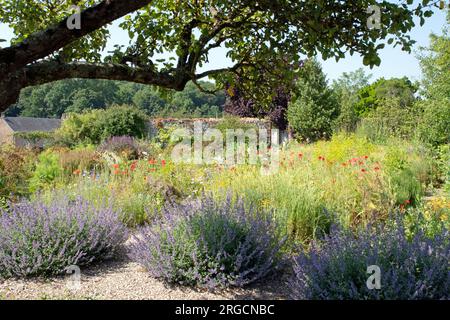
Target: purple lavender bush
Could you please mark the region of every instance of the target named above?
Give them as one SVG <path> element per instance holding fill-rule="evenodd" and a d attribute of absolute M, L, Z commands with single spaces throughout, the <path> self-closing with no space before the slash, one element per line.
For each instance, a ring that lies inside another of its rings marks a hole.
<path fill-rule="evenodd" d="M 108 207 L 96 208 L 88 202 L 80 198 L 72 201 L 63 198 L 59 198 L 49 205 L 40 200 L 26 201 L 9 205 L 9 209 L 0 209 L 0 278 L 56 275 L 63 273 L 67 267 L 73 265 L 84 266 L 94 262 L 112 257 L 127 237 L 127 229 L 119 220 L 117 212 Z"/>
<path fill-rule="evenodd" d="M 378 299 L 450 299 L 450 245 L 448 230 L 442 228 L 439 234 L 427 238 L 421 230 L 410 236 L 406 236 L 405 228 L 401 220 L 387 226 L 368 227 L 354 234 L 337 228 L 321 243 L 315 243 L 309 252 L 302 253 L 295 258 L 294 275 L 289 282 L 293 299 L 354 299 L 359 300 Z M 381 272 L 380 283 L 382 288 L 369 290 L 366 282 L 372 273 L 367 273 L 367 268 L 372 265 L 380 267 Z"/>
<path fill-rule="evenodd" d="M 163 211 L 162 219 L 148 227 L 144 227 L 134 240 L 130 254 L 131 258 L 143 265 L 152 276 L 163 279 L 168 282 L 202 287 L 210 289 L 232 286 L 243 286 L 258 280 L 266 276 L 281 267 L 283 261 L 280 250 L 284 243 L 279 234 L 278 226 L 269 212 L 259 212 L 250 207 L 246 207 L 241 200 L 233 201 L 228 196 L 225 201 L 219 202 L 214 200 L 208 195 L 197 200 L 184 204 L 169 204 Z"/>

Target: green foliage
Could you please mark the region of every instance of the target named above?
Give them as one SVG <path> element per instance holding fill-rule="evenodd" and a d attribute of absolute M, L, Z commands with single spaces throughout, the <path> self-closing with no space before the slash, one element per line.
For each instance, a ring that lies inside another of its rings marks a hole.
<path fill-rule="evenodd" d="M 430 39 L 430 44 L 428 48 L 422 48 L 419 58 L 422 70 L 423 78 L 422 84 L 424 87 L 423 93 L 427 98 L 440 100 L 443 99 L 450 99 L 450 13 L 447 19 L 447 24 L 444 26 L 442 35 L 431 34 Z"/>
<path fill-rule="evenodd" d="M 80 114 L 70 114 L 63 122 L 61 128 L 56 131 L 56 139 L 61 143 L 71 146 L 79 144 L 98 144 L 104 140 L 114 136 L 129 136 L 141 138 L 145 136 L 147 132 L 147 116 L 141 111 L 135 108 L 127 106 L 113 106 L 105 110 L 94 110 Z"/>
<path fill-rule="evenodd" d="M 55 133 L 56 144 L 57 143 L 69 146 L 72 146 L 83 143 L 90 144 L 95 143 L 99 143 L 101 139 L 99 128 L 94 124 L 98 124 L 98 119 L 100 118 L 101 110 L 94 110 L 92 111 L 86 112 L 79 114 L 68 114 L 66 118 L 64 119 L 60 128 Z"/>
<path fill-rule="evenodd" d="M 251 96 L 270 102 L 271 98 L 267 94 L 269 88 L 279 87 L 280 82 L 291 83 L 295 73 L 291 68 L 286 68 L 286 60 L 290 60 L 294 66 L 298 66 L 303 56 L 321 55 L 323 59 L 343 59 L 346 52 L 361 54 L 364 65 L 380 65 L 379 51 L 387 45 L 397 45 L 409 53 L 414 43 L 408 34 L 416 24 L 415 19 L 419 18 L 421 24 L 433 14 L 432 3 L 424 1 L 418 3 L 366 0 L 317 5 L 316 1 L 260 1 L 256 4 L 244 0 L 232 1 L 215 0 L 190 2 L 174 0 L 155 0 L 142 3 L 142 7 L 136 10 L 130 5 L 121 7 L 122 12 L 107 12 L 120 18 L 120 27 L 133 40 L 126 46 L 117 46 L 107 57 L 102 56 L 109 34 L 107 22 L 75 41 L 62 42 L 54 49 L 45 47 L 30 63 L 49 56 L 65 62 L 77 61 L 113 63 L 149 69 L 168 81 L 160 81 L 159 85 L 166 87 L 175 87 L 187 80 L 195 80 L 209 76 L 215 79 L 218 85 L 235 82 L 235 71 L 246 79 L 244 90 Z M 15 0 L 0 0 L 0 22 L 12 27 L 15 37 L 12 44 L 18 44 L 27 39 L 36 31 L 44 31 L 69 15 L 73 1 L 28 1 L 20 4 Z M 210 51 L 221 46 L 227 48 L 227 56 L 236 67 L 232 69 L 220 69 L 196 75 L 196 71 L 208 63 Z M 382 28 L 368 28 L 368 6 L 377 4 L 382 12 Z M 84 8 L 92 7 L 96 2 L 92 0 L 74 2 Z M 156 55 L 165 54 L 166 59 L 155 59 Z"/>
<path fill-rule="evenodd" d="M 154 87 L 124 82 L 86 79 L 70 79 L 23 89 L 17 103 L 9 108 L 6 114 L 10 116 L 25 116 L 59 118 L 65 113 L 79 113 L 95 109 L 104 109 L 111 105 L 132 105 L 142 110 L 148 115 L 153 117 L 162 116 L 191 117 L 214 117 L 221 116 L 226 94 L 222 91 L 215 94 L 207 94 L 200 91 L 192 82 L 188 83 L 184 91 L 168 94 Z M 214 83 L 199 81 L 203 88 L 210 90 L 214 90 Z"/>
<path fill-rule="evenodd" d="M 450 143 L 450 99 L 430 100 L 426 100 L 420 103 L 420 107 L 424 109 L 421 115 L 418 129 L 418 133 L 421 140 L 433 146 L 445 145 Z"/>
<path fill-rule="evenodd" d="M 53 185 L 56 179 L 61 176 L 62 172 L 62 168 L 60 166 L 60 160 L 58 155 L 51 150 L 42 153 L 38 156 L 38 160 L 36 164 L 36 167 L 30 180 L 30 191 L 34 193 L 40 191 Z"/>
<path fill-rule="evenodd" d="M 96 126 L 100 133 L 100 141 L 115 136 L 130 136 L 140 138 L 146 136 L 147 126 L 147 116 L 139 110 L 135 108 L 127 106 L 113 106 L 100 113 L 100 116 L 94 126 Z"/>
<path fill-rule="evenodd" d="M 389 138 L 394 137 L 405 139 L 413 139 L 416 135 L 417 125 L 419 120 L 420 110 L 414 105 L 403 107 L 401 105 L 400 99 L 396 98 L 384 99 L 379 102 L 377 108 L 368 112 L 365 117 L 361 119 L 357 129 L 357 133 L 367 137 L 372 141 L 382 143 L 386 142 Z"/>
<path fill-rule="evenodd" d="M 333 126 L 336 132 L 342 130 L 348 132 L 354 132 L 360 119 L 354 107 L 358 100 L 357 93 L 363 88 L 369 85 L 369 81 L 372 75 L 366 75 L 363 68 L 361 68 L 353 72 L 346 73 L 344 72 L 340 78 L 334 81 L 332 87 L 336 94 L 340 108 L 340 112 L 338 117 L 335 121 Z"/>
<path fill-rule="evenodd" d="M 328 87 L 326 79 L 319 63 L 315 60 L 310 60 L 305 63 L 300 72 L 300 76 L 297 82 L 296 94 L 293 101 L 288 107 L 287 116 L 290 126 L 298 137 L 304 140 L 313 141 L 322 138 L 330 138 L 332 131 L 332 124 L 338 115 L 339 110 L 336 99 L 332 90 Z"/>
<path fill-rule="evenodd" d="M 386 100 L 397 99 L 400 108 L 405 108 L 410 106 L 416 101 L 414 95 L 417 90 L 417 86 L 411 83 L 412 82 L 405 77 L 403 78 L 394 78 L 386 80 L 387 79 L 382 78 L 370 85 L 366 86 L 359 90 L 357 94 L 358 100 L 354 107 L 358 116 L 365 116 L 371 112 L 373 112 Z"/>

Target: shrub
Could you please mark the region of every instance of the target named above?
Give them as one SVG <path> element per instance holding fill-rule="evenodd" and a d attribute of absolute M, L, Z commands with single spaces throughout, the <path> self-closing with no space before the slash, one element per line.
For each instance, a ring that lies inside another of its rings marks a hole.
<path fill-rule="evenodd" d="M 106 140 L 100 145 L 98 150 L 102 152 L 113 152 L 119 155 L 128 160 L 137 159 L 139 155 L 139 148 L 134 138 L 129 136 L 116 136 L 110 138 Z"/>
<path fill-rule="evenodd" d="M 293 299 L 425 299 L 448 299 L 450 290 L 450 276 L 448 262 L 450 258 L 450 246 L 448 230 L 444 229 L 438 234 L 431 238 L 427 238 L 422 231 L 418 231 L 409 239 L 406 234 L 403 223 L 399 220 L 397 222 L 383 227 L 367 227 L 354 234 L 338 229 L 334 230 L 330 236 L 312 246 L 310 251 L 301 253 L 295 258 L 294 275 L 289 282 Z M 381 290 L 369 290 L 366 283 L 370 275 L 366 273 L 370 265 L 378 265 L 381 270 Z"/>
<path fill-rule="evenodd" d="M 323 138 L 328 138 L 331 136 L 333 123 L 339 114 L 339 107 L 333 91 L 328 87 L 326 78 L 322 71 L 319 63 L 314 60 L 306 62 L 300 73 L 300 77 L 297 84 L 297 93 L 293 102 L 288 105 L 287 118 L 290 126 L 298 138 L 308 141 L 314 141 Z"/>
<path fill-rule="evenodd" d="M 71 113 L 64 119 L 60 128 L 55 131 L 55 145 L 61 145 L 70 147 L 82 144 L 95 144 L 101 142 L 101 134 L 98 119 L 102 117 L 103 110 L 92 110 L 79 114 Z"/>
<path fill-rule="evenodd" d="M 96 169 L 101 166 L 100 160 L 97 154 L 94 149 L 87 147 L 82 148 L 78 148 L 73 150 L 59 150 L 58 154 L 59 156 L 59 162 L 65 176 L 70 176 L 77 172 L 90 172 Z"/>
<path fill-rule="evenodd" d="M 147 117 L 144 112 L 134 107 L 128 106 L 112 106 L 104 111 L 94 124 L 99 128 L 100 134 L 100 141 L 116 136 L 130 136 L 140 138 L 145 137 L 147 132 Z"/>
<path fill-rule="evenodd" d="M 109 258 L 113 255 L 126 238 L 126 228 L 119 222 L 117 212 L 108 207 L 96 208 L 86 201 L 80 198 L 73 201 L 64 198 L 60 198 L 48 205 L 39 199 L 34 201 L 25 201 L 10 205 L 10 210 L 0 209 L 0 277 L 18 277 L 55 275 L 63 273 L 67 267 L 73 265 L 84 266 L 96 261 Z"/>
<path fill-rule="evenodd" d="M 28 181 L 31 178 L 33 170 L 33 161 L 36 157 L 35 153 L 27 149 L 17 148 L 10 146 L 4 146 L 0 148 L 0 196 L 6 199 L 11 198 L 26 196 L 29 190 Z"/>
<path fill-rule="evenodd" d="M 419 137 L 425 142 L 433 146 L 445 145 L 450 143 L 450 99 L 442 99 L 440 100 L 428 100 L 422 103 L 424 110 L 418 129 Z"/>
<path fill-rule="evenodd" d="M 373 142 L 384 142 L 391 137 L 396 137 L 406 139 L 411 139 L 415 136 L 418 120 L 418 111 L 413 105 L 409 106 L 401 106 L 401 101 L 397 98 L 386 100 L 380 100 L 376 109 L 369 112 L 361 121 L 357 129 L 358 133 L 363 135 Z"/>
<path fill-rule="evenodd" d="M 56 131 L 56 141 L 64 145 L 72 146 L 80 144 L 98 144 L 107 139 L 114 136 L 122 136 L 126 135 L 140 138 L 146 136 L 146 128 L 147 116 L 140 110 L 132 107 L 124 106 L 114 106 L 104 110 L 93 110 L 80 114 L 70 114 L 63 122 L 61 128 Z"/>
<path fill-rule="evenodd" d="M 209 197 L 205 197 L 183 205 L 170 205 L 165 208 L 162 219 L 151 226 L 142 229 L 140 235 L 135 238 L 135 242 L 131 250 L 131 257 L 143 265 L 153 276 L 164 279 L 169 282 L 210 288 L 232 286 L 242 286 L 263 278 L 279 266 L 281 261 L 280 251 L 283 241 L 278 236 L 277 226 L 268 212 L 257 212 L 252 207 L 246 208 L 242 201 L 233 202 L 229 196 L 225 202 L 216 202 Z"/>
<path fill-rule="evenodd" d="M 39 155 L 35 170 L 30 180 L 30 191 L 33 192 L 43 189 L 53 184 L 56 178 L 61 176 L 62 172 L 60 165 L 60 160 L 59 155 L 55 153 L 51 150 L 47 150 Z"/>

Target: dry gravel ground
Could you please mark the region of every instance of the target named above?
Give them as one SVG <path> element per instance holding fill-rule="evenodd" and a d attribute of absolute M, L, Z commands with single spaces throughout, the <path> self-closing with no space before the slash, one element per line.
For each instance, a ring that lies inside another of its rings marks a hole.
<path fill-rule="evenodd" d="M 129 260 L 123 252 L 115 259 L 81 270 L 81 285 L 79 289 L 70 289 L 70 277 L 59 277 L 48 279 L 33 279 L 21 280 L 9 279 L 5 281 L 0 280 L 0 299 L 29 299 L 33 300 L 50 299 L 78 299 L 135 300 L 147 299 L 152 300 L 188 300 L 243 299 L 287 299 L 285 279 L 270 279 L 243 289 L 235 289 L 214 293 L 202 290 L 177 286 L 170 286 L 150 276 L 140 265 Z"/>

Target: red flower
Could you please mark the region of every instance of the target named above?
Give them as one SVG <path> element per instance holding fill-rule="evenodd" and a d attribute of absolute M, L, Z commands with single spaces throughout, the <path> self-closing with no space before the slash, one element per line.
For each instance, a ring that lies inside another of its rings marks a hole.
<path fill-rule="evenodd" d="M 404 203 L 407 205 L 411 203 L 412 202 L 408 199 L 409 200 L 405 200 Z"/>
<path fill-rule="evenodd" d="M 152 165 L 156 164 L 156 161 L 153 159 L 151 159 L 148 161 L 150 165 Z"/>
<path fill-rule="evenodd" d="M 162 159 L 164 160 L 161 160 L 161 165 L 164 167 L 166 164 L 166 160 Z"/>
<path fill-rule="evenodd" d="M 80 175 L 81 174 L 81 170 L 79 169 L 76 170 L 72 173 L 75 175 Z"/>
<path fill-rule="evenodd" d="M 119 168 L 119 164 L 113 164 L 113 168 L 118 169 Z"/>
<path fill-rule="evenodd" d="M 303 154 L 302 153 L 298 153 L 298 157 L 301 159 L 303 156 Z"/>
<path fill-rule="evenodd" d="M 319 156 L 318 159 L 322 161 L 325 161 L 325 157 L 321 156 Z"/>
<path fill-rule="evenodd" d="M 136 169 L 137 165 L 137 163 L 135 162 L 133 162 L 130 167 L 130 170 L 133 171 Z"/>
<path fill-rule="evenodd" d="M 364 157 L 364 159 L 368 159 L 369 158 L 366 154 Z"/>
<path fill-rule="evenodd" d="M 116 175 L 117 175 L 121 172 L 117 169 L 115 170 L 114 170 L 113 174 Z"/>
<path fill-rule="evenodd" d="M 375 171 L 379 171 L 380 169 L 381 168 L 377 166 L 375 167 L 374 168 Z"/>
<path fill-rule="evenodd" d="M 363 168 L 362 170 L 361 168 L 361 172 L 366 173 L 367 171 L 367 170 Z"/>

